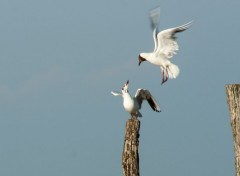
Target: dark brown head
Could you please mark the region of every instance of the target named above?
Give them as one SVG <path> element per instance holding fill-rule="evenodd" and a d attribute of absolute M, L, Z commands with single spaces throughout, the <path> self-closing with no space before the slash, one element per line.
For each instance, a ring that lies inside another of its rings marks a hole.
<path fill-rule="evenodd" d="M 124 94 L 128 93 L 128 89 L 129 81 L 128 79 L 127 81 L 122 88 L 122 94 Z"/>
<path fill-rule="evenodd" d="M 141 63 L 147 60 L 140 55 L 142 54 L 139 54 L 139 59 L 138 57 L 139 62 L 138 65 L 140 66 Z"/>

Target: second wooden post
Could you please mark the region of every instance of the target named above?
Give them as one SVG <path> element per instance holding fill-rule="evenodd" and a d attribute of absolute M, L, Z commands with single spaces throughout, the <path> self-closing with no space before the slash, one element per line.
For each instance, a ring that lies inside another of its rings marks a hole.
<path fill-rule="evenodd" d="M 234 84 L 230 85 L 226 85 L 227 101 L 228 102 L 231 119 L 231 124 L 233 135 L 234 142 L 235 158 L 236 176 L 240 176 L 240 84 Z"/>

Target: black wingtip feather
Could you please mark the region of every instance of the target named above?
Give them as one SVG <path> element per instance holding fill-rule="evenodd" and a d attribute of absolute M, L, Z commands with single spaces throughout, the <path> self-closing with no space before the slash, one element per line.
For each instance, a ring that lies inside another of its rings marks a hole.
<path fill-rule="evenodd" d="M 154 111 L 159 112 L 160 112 L 157 108 L 154 102 L 150 97 L 149 99 L 147 99 L 148 102 L 150 106 Z"/>

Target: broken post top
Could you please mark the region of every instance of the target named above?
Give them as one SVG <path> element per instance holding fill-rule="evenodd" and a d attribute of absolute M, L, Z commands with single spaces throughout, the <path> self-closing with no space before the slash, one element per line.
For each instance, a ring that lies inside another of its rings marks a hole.
<path fill-rule="evenodd" d="M 228 92 L 231 93 L 229 92 L 236 93 L 237 90 L 237 93 L 240 88 L 240 84 L 226 84 L 225 87 L 226 87 L 227 95 L 229 95 Z"/>
<path fill-rule="evenodd" d="M 240 84 L 226 84 L 226 86 L 240 86 Z"/>

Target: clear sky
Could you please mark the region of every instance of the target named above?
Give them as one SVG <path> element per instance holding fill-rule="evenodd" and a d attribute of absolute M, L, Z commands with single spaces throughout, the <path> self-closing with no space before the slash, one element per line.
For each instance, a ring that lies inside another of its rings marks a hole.
<path fill-rule="evenodd" d="M 0 0 L 0 143 L 0 175 L 7 176 L 96 176 L 114 176 L 122 174 L 121 159 L 126 120 L 130 117 L 122 108 L 122 101 L 120 97 L 115 97 L 110 94 L 111 90 L 119 91 L 126 80 L 130 79 L 130 93 L 134 95 L 137 88 L 145 88 L 150 90 L 161 106 L 162 113 L 153 112 L 146 102 L 143 104 L 142 111 L 139 152 L 140 156 L 140 169 L 141 175 L 155 176 L 160 175 L 170 176 L 174 175 L 185 176 L 189 175 L 202 176 L 217 176 L 235 175 L 232 133 L 228 109 L 226 101 L 225 84 L 240 82 L 240 55 L 239 34 L 240 0 L 234 0 L 227 1 L 223 0 L 214 1 L 202 0 L 195 1 L 189 0 L 178 1 L 174 0 L 106 0 L 98 1 L 84 0 L 80 1 L 74 0 Z M 178 78 L 161 85 L 161 74 L 159 68 L 146 62 L 138 67 L 138 53 L 143 52 L 149 52 L 153 50 L 152 34 L 148 16 L 149 10 L 157 6 L 161 6 L 160 29 L 178 26 L 194 19 L 194 25 L 188 30 L 177 35 L 180 49 L 177 55 L 173 58 L 173 62 L 179 66 L 180 74 Z"/>

